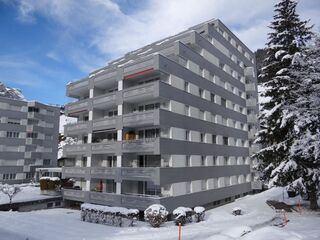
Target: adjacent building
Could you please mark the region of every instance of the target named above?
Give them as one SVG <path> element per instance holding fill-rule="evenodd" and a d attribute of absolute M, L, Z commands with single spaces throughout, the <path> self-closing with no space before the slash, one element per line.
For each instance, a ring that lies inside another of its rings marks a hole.
<path fill-rule="evenodd" d="M 72 201 L 145 209 L 151 204 L 160 203 L 167 207 L 170 211 L 179 206 L 193 207 L 197 205 L 213 207 L 247 194 L 252 190 L 253 175 L 250 156 L 256 149 L 252 141 L 257 128 L 257 84 L 254 54 L 219 20 L 212 20 L 193 27 L 176 35 L 151 44 L 128 54 L 91 73 L 88 77 L 67 85 L 67 96 L 76 100 L 66 105 L 66 116 L 78 118 L 77 123 L 65 125 L 65 135 L 76 139 L 76 144 L 66 145 L 63 150 L 69 166 L 62 169 L 62 176 L 76 179 L 77 190 L 64 189 L 64 199 Z"/>
<path fill-rule="evenodd" d="M 38 102 L 20 100 L 4 97 L 0 97 L 0 182 L 12 184 L 29 182 L 33 179 L 35 172 L 35 168 L 42 167 L 56 166 L 57 157 L 58 135 L 60 108 L 43 104 Z"/>

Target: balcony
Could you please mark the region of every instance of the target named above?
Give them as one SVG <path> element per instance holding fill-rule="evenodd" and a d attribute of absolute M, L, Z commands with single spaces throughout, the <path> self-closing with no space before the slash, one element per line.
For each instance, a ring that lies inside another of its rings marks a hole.
<path fill-rule="evenodd" d="M 145 210 L 146 208 L 152 204 L 160 203 L 160 198 L 158 197 L 145 196 L 133 195 L 120 194 L 101 192 L 87 192 L 85 193 L 89 195 L 88 198 L 89 202 L 99 204 L 115 206 L 121 207 L 132 208 L 137 208 L 141 210 Z"/>
<path fill-rule="evenodd" d="M 244 73 L 245 77 L 254 77 L 255 76 L 254 69 L 253 67 L 247 67 L 244 69 Z"/>
<path fill-rule="evenodd" d="M 91 167 L 90 170 L 90 174 L 91 178 L 106 179 L 115 179 L 117 177 L 117 173 L 119 169 L 118 168 L 102 167 Z"/>
<path fill-rule="evenodd" d="M 62 172 L 62 178 L 83 178 L 88 179 L 92 178 L 99 179 L 116 179 L 122 181 L 122 180 L 145 181 L 151 181 L 155 184 L 160 184 L 160 171 L 162 171 L 162 168 L 154 168 L 150 167 L 144 168 L 137 168 L 121 167 L 117 168 L 107 167 L 63 167 Z"/>
<path fill-rule="evenodd" d="M 115 92 L 111 92 L 94 98 L 93 101 L 93 108 L 99 109 L 103 110 L 111 107 L 116 106 L 116 94 Z"/>
<path fill-rule="evenodd" d="M 63 151 L 65 156 L 71 155 L 72 156 L 76 155 L 85 154 L 90 150 L 90 144 L 74 144 L 72 145 L 68 145 L 64 146 L 64 151 Z"/>
<path fill-rule="evenodd" d="M 148 139 L 130 140 L 125 141 L 127 140 L 122 141 L 122 151 L 126 153 L 134 152 L 137 153 L 147 153 L 160 154 L 160 139 L 158 138 L 146 138 Z"/>
<path fill-rule="evenodd" d="M 251 129 L 248 133 L 248 138 L 251 139 L 255 139 L 255 137 L 256 131 L 252 129 L 252 131 Z"/>
<path fill-rule="evenodd" d="M 139 73 L 144 72 L 150 69 L 153 69 L 155 64 L 154 56 L 148 56 L 150 57 L 141 58 L 143 59 L 139 61 L 135 61 L 134 63 L 126 65 L 124 68 L 124 71 L 125 79 L 127 79 L 132 76 L 129 75 L 134 75 L 134 77 Z"/>
<path fill-rule="evenodd" d="M 62 170 L 62 178 L 88 178 L 90 171 L 90 169 L 85 167 L 63 167 Z"/>
<path fill-rule="evenodd" d="M 249 114 L 248 116 L 247 114 L 247 119 L 248 123 L 257 123 L 257 116 L 253 114 Z"/>
<path fill-rule="evenodd" d="M 65 199 L 72 200 L 76 201 L 85 202 L 86 193 L 85 191 L 77 190 L 67 189 L 63 189 L 63 198 Z"/>
<path fill-rule="evenodd" d="M 69 116 L 70 114 L 71 116 L 75 114 L 76 115 L 77 113 L 87 111 L 89 106 L 89 99 L 84 99 L 79 101 L 71 103 L 70 103 L 65 106 L 65 115 Z"/>
<path fill-rule="evenodd" d="M 108 118 L 98 119 L 93 121 L 92 126 L 94 131 L 98 130 L 107 129 L 116 128 L 117 117 L 110 117 L 112 118 Z"/>
<path fill-rule="evenodd" d="M 83 96 L 84 95 L 88 95 L 89 89 L 89 81 L 88 79 L 84 79 L 82 80 L 71 83 L 70 82 L 67 86 L 67 96 L 70 97 L 79 98 Z"/>
<path fill-rule="evenodd" d="M 137 112 L 123 115 L 123 125 L 126 127 L 138 127 L 142 126 L 159 125 L 159 110 L 149 110 L 151 111 Z"/>
<path fill-rule="evenodd" d="M 113 70 L 109 71 L 103 71 L 95 73 L 93 73 L 94 75 L 94 86 L 101 89 L 107 89 L 117 85 L 117 71 Z"/>
<path fill-rule="evenodd" d="M 255 92 L 256 90 L 256 85 L 253 83 L 248 83 L 250 84 L 245 84 L 245 88 L 246 92 Z"/>
<path fill-rule="evenodd" d="M 158 97 L 159 97 L 159 81 L 154 81 L 156 82 L 153 82 L 128 88 L 123 90 L 123 100 L 126 102 L 133 103 L 137 103 L 145 101 L 154 99 Z"/>
<path fill-rule="evenodd" d="M 258 105 L 257 104 L 257 100 L 255 99 L 247 99 L 246 102 L 246 106 L 249 107 L 257 107 Z"/>
<path fill-rule="evenodd" d="M 91 150 L 93 154 L 106 153 L 115 153 L 116 149 L 117 142 L 115 141 L 105 141 L 107 142 L 96 143 L 92 143 L 91 146 Z"/>
<path fill-rule="evenodd" d="M 155 183 L 153 184 L 159 184 L 160 182 L 160 172 L 161 168 L 146 167 L 146 168 L 140 167 L 142 168 L 120 168 L 121 172 L 121 179 L 124 180 L 146 181 L 151 181 Z"/>
<path fill-rule="evenodd" d="M 90 131 L 90 122 L 86 121 L 88 122 L 81 122 L 70 124 L 65 125 L 64 131 L 66 136 L 70 136 L 74 134 L 76 135 L 78 134 L 85 133 L 89 131 Z"/>

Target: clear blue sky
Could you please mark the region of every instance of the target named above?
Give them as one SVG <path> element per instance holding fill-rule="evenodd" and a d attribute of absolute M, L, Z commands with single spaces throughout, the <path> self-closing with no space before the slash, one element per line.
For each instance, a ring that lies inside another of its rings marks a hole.
<path fill-rule="evenodd" d="M 65 96 L 65 85 L 69 82 L 86 77 L 92 70 L 104 66 L 109 61 L 129 51 L 178 32 L 198 23 L 213 18 L 219 18 L 224 22 L 253 50 L 264 45 L 268 31 L 267 26 L 273 14 L 273 5 L 276 0 L 247 0 L 243 1 L 233 0 L 223 1 L 217 0 L 87 0 L 0 0 L 0 81 L 11 87 L 20 88 L 27 99 L 41 101 L 47 103 L 64 104 L 69 100 Z M 300 0 L 298 11 L 303 19 L 311 18 L 312 23 L 319 24 L 320 0 Z M 252 6 L 255 6 L 254 12 Z"/>

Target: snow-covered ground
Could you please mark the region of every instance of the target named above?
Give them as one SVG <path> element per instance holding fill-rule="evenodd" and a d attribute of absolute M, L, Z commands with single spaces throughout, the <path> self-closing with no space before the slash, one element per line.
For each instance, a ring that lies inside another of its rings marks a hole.
<path fill-rule="evenodd" d="M 283 192 L 281 188 L 275 188 L 263 193 L 252 196 L 245 197 L 227 205 L 208 211 L 204 222 L 188 224 L 182 228 L 182 240 L 198 239 L 205 240 L 232 240 L 236 239 L 251 240 L 267 240 L 271 239 L 282 240 L 298 240 L 302 239 L 311 240 L 320 239 L 320 217 L 319 212 L 312 212 L 304 210 L 301 215 L 297 212 L 289 213 L 288 217 L 290 220 L 286 226 L 281 228 L 272 225 L 272 221 L 277 213 L 265 204 L 265 200 L 281 198 Z M 61 209 L 53 209 L 29 212 L 0 212 L 0 238 L 8 240 L 24 240 L 27 238 L 30 240 L 50 239 L 74 240 L 78 239 L 93 240 L 136 240 L 140 239 L 167 240 L 176 240 L 178 237 L 178 229 L 172 222 L 168 222 L 158 229 L 152 228 L 145 222 L 138 222 L 135 227 L 120 228 L 84 222 L 80 221 L 80 212 L 77 210 Z M 235 207 L 240 207 L 245 213 L 240 216 L 233 216 L 231 213 Z M 242 236 L 241 236 L 244 231 L 252 231 Z"/>
<path fill-rule="evenodd" d="M 52 196 L 48 196 L 42 195 L 40 193 L 40 187 L 29 185 L 22 185 L 21 187 L 21 191 L 15 195 L 12 201 L 13 203 L 15 202 L 19 202 L 35 200 L 39 200 L 48 198 L 52 198 Z M 9 197 L 1 192 L 0 193 L 0 204 L 4 204 L 9 203 Z"/>

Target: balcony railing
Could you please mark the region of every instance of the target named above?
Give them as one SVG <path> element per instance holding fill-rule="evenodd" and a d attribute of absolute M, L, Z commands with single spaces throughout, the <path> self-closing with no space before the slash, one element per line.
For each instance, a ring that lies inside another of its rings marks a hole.
<path fill-rule="evenodd" d="M 106 106 L 111 105 L 115 105 L 116 99 L 116 95 L 113 91 L 112 93 L 108 93 L 94 98 L 93 101 L 93 106 L 96 107 L 97 105 L 101 105 L 102 104 Z"/>
<path fill-rule="evenodd" d="M 91 145 L 88 144 L 71 144 L 73 145 L 68 145 L 64 146 L 64 154 L 74 154 L 85 153 L 89 150 L 89 146 Z"/>
<path fill-rule="evenodd" d="M 122 148 L 123 152 L 153 152 L 157 149 L 157 145 L 159 145 L 159 138 L 147 138 L 149 139 L 134 140 L 122 141 Z"/>
<path fill-rule="evenodd" d="M 156 81 L 151 83 L 140 85 L 135 86 L 124 90 L 123 95 L 124 100 L 127 101 L 134 100 L 138 99 L 136 100 L 142 99 L 140 100 L 145 100 L 149 98 L 155 97 L 156 93 L 157 92 L 155 92 L 159 83 L 157 82 L 159 81 Z"/>
<path fill-rule="evenodd" d="M 78 88 L 87 87 L 89 86 L 89 82 L 88 79 L 83 79 L 85 80 L 81 80 L 73 83 L 68 84 L 67 86 L 69 90 L 73 90 Z"/>
<path fill-rule="evenodd" d="M 117 118 L 115 117 L 111 117 L 113 118 L 106 118 L 94 120 L 92 126 L 93 124 L 93 130 L 96 130 L 110 128 L 115 128 Z"/>
<path fill-rule="evenodd" d="M 106 142 L 96 143 L 92 143 L 91 146 L 91 151 L 94 153 L 100 152 L 107 153 L 114 153 L 116 149 L 116 141 L 108 141 Z"/>
<path fill-rule="evenodd" d="M 66 105 L 65 110 L 68 113 L 82 111 L 87 109 L 89 105 L 89 99 L 85 99 L 72 103 L 70 103 Z"/>
<path fill-rule="evenodd" d="M 65 198 L 71 200 L 79 201 L 83 202 L 85 201 L 85 197 L 86 193 L 85 191 L 77 190 L 67 189 L 63 189 L 63 198 Z"/>
<path fill-rule="evenodd" d="M 253 114 L 249 114 L 247 117 L 247 121 L 250 123 L 256 123 L 257 121 L 257 116 Z"/>
<path fill-rule="evenodd" d="M 256 91 L 256 85 L 253 83 L 249 83 L 251 84 L 246 84 L 245 86 L 245 90 L 248 91 Z"/>
<path fill-rule="evenodd" d="M 66 135 L 70 134 L 71 133 L 79 133 L 83 132 L 88 131 L 89 127 L 89 122 L 79 122 L 77 123 L 69 124 L 65 125 L 65 132 L 67 133 Z"/>
<path fill-rule="evenodd" d="M 114 179 L 116 176 L 117 172 L 117 168 L 101 167 L 91 167 L 90 170 L 90 176 L 93 178 L 99 178 L 110 179 Z"/>
<path fill-rule="evenodd" d="M 157 119 L 159 114 L 159 110 L 151 110 L 149 111 L 142 112 L 138 112 L 127 114 L 126 113 L 123 117 L 123 125 L 126 126 L 132 126 L 151 125 L 151 124 L 153 125 Z"/>
<path fill-rule="evenodd" d="M 246 101 L 246 105 L 249 107 L 257 107 L 257 100 L 255 99 L 249 99 L 247 100 Z"/>
<path fill-rule="evenodd" d="M 139 168 L 119 167 L 120 168 L 104 167 L 63 167 L 62 172 L 62 176 L 65 178 L 75 177 L 82 178 L 111 179 L 125 180 L 142 181 L 151 181 L 156 184 L 160 184 L 160 172 L 162 168 L 156 167 L 155 168 L 151 167 L 143 168 L 144 167 Z M 163 169 L 166 170 L 166 168 Z"/>

